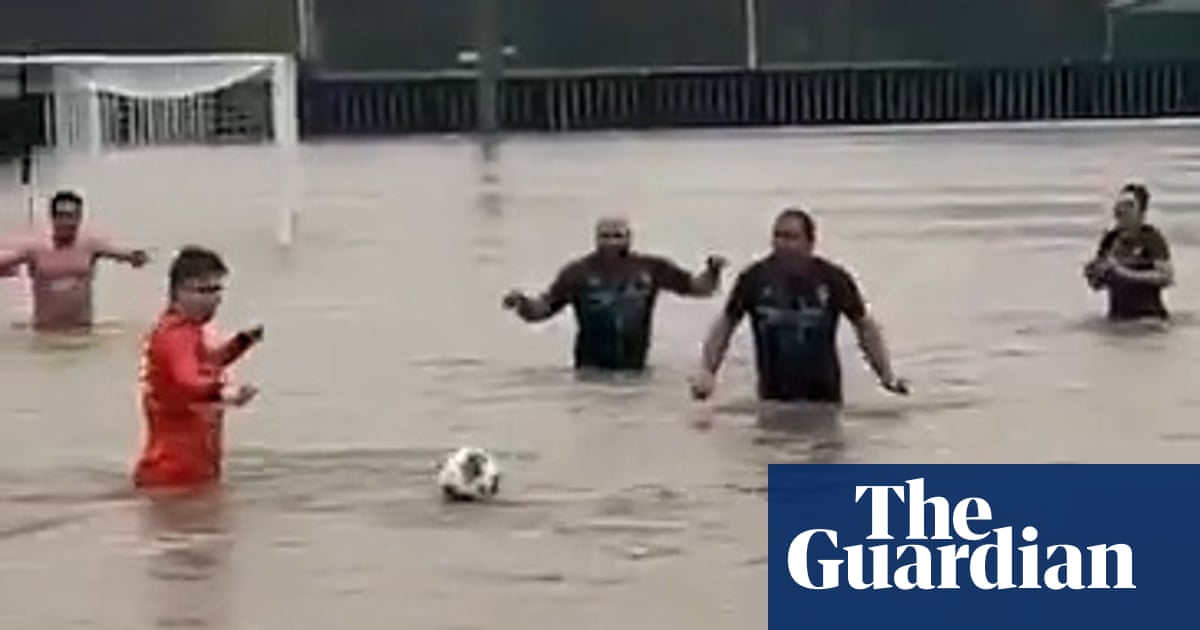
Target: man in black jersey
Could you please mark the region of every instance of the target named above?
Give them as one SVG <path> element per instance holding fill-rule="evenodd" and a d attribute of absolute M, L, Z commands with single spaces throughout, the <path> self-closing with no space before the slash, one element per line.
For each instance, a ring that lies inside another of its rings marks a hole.
<path fill-rule="evenodd" d="M 1159 230 L 1145 221 L 1150 195 L 1146 187 L 1133 182 L 1122 187 L 1113 208 L 1115 225 L 1101 236 L 1095 257 L 1084 266 L 1084 277 L 1094 291 L 1108 290 L 1107 318 L 1113 321 L 1124 321 L 1140 319 L 1167 320 L 1169 316 L 1162 299 L 1162 290 L 1174 283 L 1174 276 L 1169 247 L 1164 237 Z"/>
<path fill-rule="evenodd" d="M 703 347 L 702 367 L 691 383 L 694 398 L 706 399 L 715 388 L 715 378 L 732 335 L 743 316 L 749 316 L 753 329 L 759 396 L 761 400 L 789 402 L 799 401 L 838 404 L 843 402 L 841 368 L 835 341 L 840 317 L 845 316 L 855 328 L 861 348 L 884 389 L 894 393 L 907 394 L 907 384 L 893 373 L 881 331 L 868 312 L 852 275 L 840 266 L 813 253 L 816 232 L 814 219 L 804 210 L 788 208 L 775 219 L 771 255 L 750 265 L 739 275 L 722 314 L 716 320 Z"/>
<path fill-rule="evenodd" d="M 703 271 L 694 275 L 668 259 L 633 251 L 630 225 L 624 218 L 604 218 L 596 223 L 594 251 L 569 263 L 561 269 L 548 289 L 540 295 L 529 296 L 515 290 L 505 296 L 502 304 L 527 322 L 544 321 L 556 315 L 568 305 L 572 305 L 578 328 L 574 345 L 574 362 L 577 369 L 612 371 L 639 371 L 645 368 L 652 335 L 652 320 L 658 293 L 665 290 L 684 296 L 709 297 L 717 290 L 725 260 L 718 256 L 709 256 Z"/>

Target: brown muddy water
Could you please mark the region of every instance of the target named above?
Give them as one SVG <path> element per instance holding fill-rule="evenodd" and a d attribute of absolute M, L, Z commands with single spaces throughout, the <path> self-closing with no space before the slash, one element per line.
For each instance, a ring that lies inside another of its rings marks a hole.
<path fill-rule="evenodd" d="M 121 241 L 155 248 L 156 261 L 142 272 L 106 264 L 97 279 L 99 331 L 87 339 L 36 338 L 18 324 L 0 331 L 0 613 L 5 628 L 355 628 L 741 629 L 766 626 L 766 466 L 786 462 L 1200 462 L 1196 251 L 1200 238 L 1200 127 L 1076 128 L 725 132 L 510 139 L 483 184 L 476 149 L 460 139 L 312 144 L 298 150 L 295 172 L 279 166 L 277 155 L 257 148 L 137 149 L 73 171 L 42 157 L 43 190 L 64 182 L 86 189 L 90 222 Z M 600 214 L 624 213 L 634 221 L 636 245 L 696 268 L 708 253 L 723 253 L 737 269 L 767 249 L 771 217 L 789 203 L 816 211 L 823 253 L 851 267 L 888 334 L 898 369 L 912 381 L 915 395 L 901 400 L 879 392 L 843 328 L 848 405 L 840 418 L 811 414 L 765 425 L 754 407 L 748 329 L 741 327 L 712 403 L 690 402 L 685 383 L 706 327 L 724 300 L 661 299 L 651 373 L 643 379 L 580 381 L 568 369 L 573 324 L 568 312 L 546 325 L 526 326 L 498 307 L 505 289 L 544 287 L 562 262 L 590 247 L 591 223 Z M 264 389 L 258 402 L 229 418 L 230 473 L 221 495 L 154 506 L 128 492 L 127 474 L 142 434 L 133 388 L 139 339 L 160 308 L 168 255 L 186 241 L 223 250 L 234 269 L 221 322 L 227 329 L 262 320 L 269 337 L 237 371 Z M 1151 218 L 1171 240 L 1179 281 L 1167 300 L 1179 319 L 1166 333 L 1112 329 L 1099 321 L 1103 300 L 1085 289 L 1078 270 L 1107 223 L 1109 197 L 1126 178 L 1144 179 L 1155 193 Z M 492 505 L 442 505 L 432 482 L 435 463 L 449 449 L 471 443 L 491 449 L 506 473 L 502 496 Z M 276 244 L 281 192 L 297 181 L 303 208 L 292 245 Z M 25 227 L 20 189 L 9 185 L 0 192 L 6 233 Z M 0 312 L 12 323 L 24 314 L 20 283 L 0 279 Z"/>

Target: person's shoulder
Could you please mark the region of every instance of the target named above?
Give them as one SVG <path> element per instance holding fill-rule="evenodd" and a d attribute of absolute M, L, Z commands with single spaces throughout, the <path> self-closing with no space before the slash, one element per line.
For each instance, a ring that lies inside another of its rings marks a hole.
<path fill-rule="evenodd" d="M 1166 237 L 1160 229 L 1153 225 L 1145 224 L 1140 234 L 1140 240 L 1143 247 L 1150 249 L 1152 257 L 1161 258 L 1170 258 L 1170 246 Z"/>
<path fill-rule="evenodd" d="M 658 266 L 672 263 L 671 259 L 666 256 L 654 253 L 635 251 L 631 251 L 628 255 L 629 260 L 641 265 L 654 265 Z"/>
<path fill-rule="evenodd" d="M 1109 248 L 1116 241 L 1120 234 L 1119 228 L 1115 227 L 1108 227 L 1101 232 L 1097 240 L 1101 249 L 1101 250 Z"/>
<path fill-rule="evenodd" d="M 595 264 L 594 255 L 589 253 L 572 258 L 563 263 L 555 275 L 555 285 L 564 288 L 578 282 L 580 278 L 586 277 Z"/>
<path fill-rule="evenodd" d="M 737 279 L 753 279 L 761 277 L 769 268 L 771 260 L 769 256 L 763 256 L 752 260 L 743 267 L 737 274 Z"/>
<path fill-rule="evenodd" d="M 94 252 L 103 251 L 111 247 L 112 239 L 106 234 L 98 230 L 89 228 L 81 233 L 77 240 L 79 246 Z"/>
<path fill-rule="evenodd" d="M 836 278 L 840 280 L 845 280 L 853 282 L 855 275 L 849 268 L 842 264 L 822 256 L 815 256 L 814 261 L 821 274 L 827 277 Z"/>
<path fill-rule="evenodd" d="M 568 260 L 567 265 L 581 267 L 595 265 L 600 263 L 600 254 L 595 251 L 588 251 L 588 252 L 580 254 Z"/>
<path fill-rule="evenodd" d="M 1166 240 L 1164 232 L 1155 225 L 1146 223 L 1141 226 L 1141 235 L 1145 238 L 1154 238 Z"/>
<path fill-rule="evenodd" d="M 589 252 L 587 253 L 578 255 L 566 261 L 562 266 L 561 271 L 564 273 L 576 273 L 587 270 L 597 265 L 599 259 L 595 252 Z"/>
<path fill-rule="evenodd" d="M 174 341 L 197 336 L 201 334 L 201 327 L 174 312 L 168 310 L 161 313 L 148 334 L 148 338 L 152 341 Z"/>
<path fill-rule="evenodd" d="M 556 276 L 562 276 L 566 274 L 578 272 L 581 269 L 587 265 L 587 255 L 581 255 L 569 258 L 560 264 L 556 273 Z"/>
<path fill-rule="evenodd" d="M 771 255 L 762 255 L 751 260 L 743 267 L 743 273 L 759 273 L 767 269 L 771 264 L 773 259 Z"/>
<path fill-rule="evenodd" d="M 770 259 L 769 255 L 752 260 L 746 264 L 734 275 L 732 285 L 734 293 L 747 291 L 754 292 L 757 288 L 769 283 L 768 277 L 771 272 Z"/>

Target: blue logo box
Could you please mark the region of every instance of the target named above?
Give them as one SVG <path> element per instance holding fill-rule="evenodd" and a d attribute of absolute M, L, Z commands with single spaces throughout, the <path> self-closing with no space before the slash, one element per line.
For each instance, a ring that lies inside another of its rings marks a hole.
<path fill-rule="evenodd" d="M 769 470 L 769 629 L 778 630 L 815 627 L 958 629 L 1067 628 L 1196 627 L 1195 602 L 1199 598 L 1200 528 L 1200 465 L 770 465 Z"/>

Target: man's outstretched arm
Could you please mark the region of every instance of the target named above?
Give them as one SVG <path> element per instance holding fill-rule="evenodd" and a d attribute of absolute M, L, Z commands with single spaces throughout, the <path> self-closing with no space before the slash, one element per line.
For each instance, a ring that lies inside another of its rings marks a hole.
<path fill-rule="evenodd" d="M 573 279 L 574 275 L 572 266 L 568 266 L 560 271 L 551 285 L 546 291 L 539 295 L 529 296 L 518 290 L 510 291 L 503 299 L 503 307 L 514 311 L 522 320 L 532 323 L 548 320 L 562 310 L 570 300 L 574 285 Z"/>
<path fill-rule="evenodd" d="M 143 249 L 133 249 L 120 247 L 106 241 L 96 241 L 94 246 L 94 250 L 97 257 L 125 263 L 137 268 L 144 266 L 149 260 L 149 254 Z"/>
<path fill-rule="evenodd" d="M 23 264 L 27 264 L 30 259 L 29 252 L 24 249 L 7 252 L 0 250 L 0 276 L 15 273 L 17 267 Z"/>
<path fill-rule="evenodd" d="M 667 290 L 679 295 L 695 297 L 711 297 L 720 287 L 722 270 L 727 263 L 723 257 L 714 255 L 707 258 L 704 269 L 697 273 L 693 274 L 667 259 L 656 259 L 655 268 L 658 284 Z"/>

